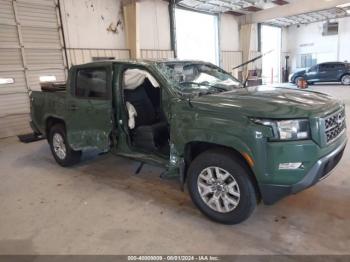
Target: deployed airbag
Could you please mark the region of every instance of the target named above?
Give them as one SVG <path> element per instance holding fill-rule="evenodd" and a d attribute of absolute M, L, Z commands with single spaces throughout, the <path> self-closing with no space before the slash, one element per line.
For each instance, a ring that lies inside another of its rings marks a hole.
<path fill-rule="evenodd" d="M 128 126 L 130 129 L 134 129 L 135 127 L 135 116 L 137 116 L 137 113 L 135 108 L 131 103 L 127 102 L 126 103 L 126 108 L 127 106 L 129 120 L 128 121 Z"/>
<path fill-rule="evenodd" d="M 134 90 L 135 89 L 143 83 L 146 78 L 149 80 L 154 87 L 159 87 L 159 83 L 157 81 L 151 74 L 144 70 L 138 69 L 129 69 L 125 71 L 124 76 L 124 89 L 130 90 Z"/>

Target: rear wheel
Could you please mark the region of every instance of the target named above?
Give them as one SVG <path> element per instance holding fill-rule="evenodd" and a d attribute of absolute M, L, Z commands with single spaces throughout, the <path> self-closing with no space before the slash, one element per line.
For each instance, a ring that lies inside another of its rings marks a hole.
<path fill-rule="evenodd" d="M 257 194 L 251 178 L 250 170 L 233 154 L 230 151 L 217 149 L 219 150 L 210 150 L 203 153 L 196 158 L 191 164 L 188 171 L 188 189 L 193 202 L 199 208 L 201 212 L 214 221 L 226 224 L 237 224 L 247 219 L 253 212 L 257 204 Z"/>
<path fill-rule="evenodd" d="M 55 159 L 58 164 L 65 167 L 67 166 L 71 166 L 79 162 L 81 158 L 81 151 L 74 151 L 69 145 L 66 138 L 66 134 L 65 130 L 64 125 L 60 124 L 56 124 L 50 128 L 49 136 L 49 140 L 51 151 Z"/>
<path fill-rule="evenodd" d="M 350 85 L 350 75 L 344 75 L 341 79 L 341 83 L 344 85 Z"/>

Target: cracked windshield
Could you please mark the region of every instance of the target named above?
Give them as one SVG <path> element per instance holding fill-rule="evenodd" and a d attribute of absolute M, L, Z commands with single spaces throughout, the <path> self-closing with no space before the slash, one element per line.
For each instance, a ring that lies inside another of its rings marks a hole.
<path fill-rule="evenodd" d="M 168 63 L 159 63 L 158 66 L 168 79 L 174 83 L 176 87 L 180 92 L 185 94 L 187 93 L 210 94 L 214 93 L 230 91 L 239 88 L 243 87 L 242 83 L 231 75 L 223 70 L 211 64 L 203 63 L 184 63 L 178 62 L 172 63 L 166 62 Z"/>

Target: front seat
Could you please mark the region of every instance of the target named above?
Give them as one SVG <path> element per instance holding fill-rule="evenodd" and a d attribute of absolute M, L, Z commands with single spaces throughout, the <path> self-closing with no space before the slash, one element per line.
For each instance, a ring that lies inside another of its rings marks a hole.
<path fill-rule="evenodd" d="M 158 120 L 155 108 L 147 94 L 145 88 L 145 81 L 142 85 L 133 90 L 124 90 L 125 101 L 133 105 L 135 109 L 137 114 L 135 118 L 135 128 L 131 130 L 132 141 L 134 146 L 148 150 L 154 151 L 159 149 L 163 145 L 168 142 L 169 136 L 168 126 L 167 122 Z"/>

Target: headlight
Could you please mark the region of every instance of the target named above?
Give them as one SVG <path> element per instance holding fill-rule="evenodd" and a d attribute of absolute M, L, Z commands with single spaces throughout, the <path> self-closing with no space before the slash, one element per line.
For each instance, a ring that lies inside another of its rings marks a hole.
<path fill-rule="evenodd" d="M 251 119 L 254 123 L 263 125 L 271 127 L 273 130 L 273 138 L 270 139 L 276 141 L 281 140 L 304 140 L 310 138 L 310 132 L 309 121 L 305 119 L 291 120 L 277 120 L 257 119 Z"/>

